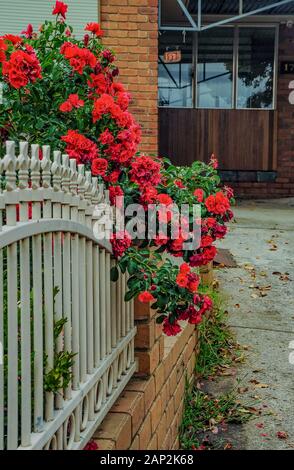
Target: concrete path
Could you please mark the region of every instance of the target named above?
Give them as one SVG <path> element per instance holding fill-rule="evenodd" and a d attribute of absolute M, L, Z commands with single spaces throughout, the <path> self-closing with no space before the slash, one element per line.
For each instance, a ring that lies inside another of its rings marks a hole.
<path fill-rule="evenodd" d="M 292 350 L 294 356 L 294 200 L 269 201 L 241 202 L 235 210 L 237 224 L 232 224 L 229 235 L 219 246 L 229 249 L 237 261 L 238 268 L 226 268 L 217 270 L 216 276 L 228 300 L 229 323 L 236 332 L 238 343 L 248 346 L 246 363 L 240 365 L 237 373 L 241 395 L 241 400 L 256 407 L 261 413 L 257 418 L 247 423 L 240 429 L 239 446 L 248 450 L 257 449 L 294 449 L 294 357 L 291 364 L 289 358 Z"/>

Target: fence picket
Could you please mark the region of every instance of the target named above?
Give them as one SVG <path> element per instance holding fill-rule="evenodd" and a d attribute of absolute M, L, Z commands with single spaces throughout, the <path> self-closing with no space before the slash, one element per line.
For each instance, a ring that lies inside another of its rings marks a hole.
<path fill-rule="evenodd" d="M 3 280 L 3 251 L 4 250 L 0 249 L 0 450 L 4 450 L 4 303 Z M 0 233 L 2 229 L 2 212 L 0 209 Z"/>
<path fill-rule="evenodd" d="M 135 371 L 133 351 L 135 330 L 131 305 L 126 308 L 123 298 L 126 290 L 126 275 L 120 275 L 117 284 L 110 281 L 110 268 L 115 266 L 115 260 L 111 259 L 111 246 L 107 240 L 100 242 L 94 229 L 101 211 L 94 212 L 95 205 L 102 202 L 105 211 L 111 212 L 103 185 L 98 185 L 98 179 L 94 178 L 73 160 L 57 151 L 53 152 L 53 162 L 50 158 L 50 147 L 42 145 L 42 160 L 39 159 L 39 145 L 28 146 L 27 142 L 20 142 L 18 158 L 15 154 L 15 142 L 7 141 L 5 158 L 0 159 L 0 174 L 4 189 L 0 188 L 0 346 L 5 344 L 5 368 L 0 368 L 0 449 L 82 449 Z M 49 372 L 53 372 L 59 352 L 74 353 L 71 381 L 65 390 L 43 391 Z M 67 318 L 60 335 L 54 337 L 54 322 Z M 60 290 L 54 297 L 54 287 Z"/>
<path fill-rule="evenodd" d="M 93 254 L 93 262 L 94 282 L 93 286 L 94 300 L 94 331 L 99 332 L 101 331 L 101 325 L 100 316 L 101 312 L 100 307 L 100 286 L 99 263 L 100 260 L 99 255 L 99 246 L 94 247 Z M 100 334 L 94 334 L 94 367 L 97 368 L 99 364 L 100 360 L 100 347 L 101 345 Z"/>

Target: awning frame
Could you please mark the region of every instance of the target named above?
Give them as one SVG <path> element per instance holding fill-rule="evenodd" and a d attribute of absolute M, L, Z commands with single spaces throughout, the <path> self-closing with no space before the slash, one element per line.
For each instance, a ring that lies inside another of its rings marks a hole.
<path fill-rule="evenodd" d="M 243 7 L 243 0 L 239 0 L 239 14 L 224 18 L 218 21 L 215 21 L 208 24 L 203 24 L 202 4 L 202 0 L 194 0 L 198 2 L 198 8 L 197 23 L 189 12 L 183 1 L 184 0 L 176 0 L 178 4 L 191 26 L 165 26 L 161 24 L 161 0 L 159 0 L 159 30 L 184 31 L 191 31 L 198 32 L 214 28 L 215 27 L 222 26 L 252 16 L 265 12 L 273 8 L 282 6 L 290 3 L 294 3 L 294 0 L 275 0 L 269 5 L 264 6 L 248 12 L 244 12 Z"/>

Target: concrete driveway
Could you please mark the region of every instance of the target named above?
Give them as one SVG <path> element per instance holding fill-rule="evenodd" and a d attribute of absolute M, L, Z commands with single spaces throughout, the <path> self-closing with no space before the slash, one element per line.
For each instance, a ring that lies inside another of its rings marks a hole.
<path fill-rule="evenodd" d="M 242 427 L 240 439 L 240 448 L 250 449 L 294 449 L 294 199 L 273 201 L 241 201 L 235 209 L 236 223 L 231 225 L 230 233 L 219 246 L 230 250 L 238 264 L 238 268 L 223 268 L 216 271 L 216 276 L 228 300 L 229 322 L 236 333 L 238 342 L 246 346 L 247 361 L 239 366 L 237 374 L 239 386 L 242 391 L 241 400 L 254 406 L 259 412 L 255 419 L 250 421 Z M 293 359 L 291 364 L 290 357 L 291 351 Z"/>

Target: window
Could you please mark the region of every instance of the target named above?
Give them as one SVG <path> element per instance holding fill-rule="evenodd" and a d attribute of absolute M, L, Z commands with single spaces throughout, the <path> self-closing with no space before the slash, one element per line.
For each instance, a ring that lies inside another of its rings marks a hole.
<path fill-rule="evenodd" d="M 237 108 L 273 108 L 273 88 L 274 66 L 275 32 L 273 28 L 245 28 L 239 28 L 239 43 L 238 66 L 237 104 Z"/>
<path fill-rule="evenodd" d="M 258 26 L 251 27 L 241 25 L 220 27 L 197 33 L 173 31 L 162 31 L 159 42 L 159 106 L 176 107 L 190 107 L 219 109 L 274 109 L 274 88 L 276 27 Z M 175 64 L 165 60 L 168 51 L 180 51 L 180 57 Z"/>
<path fill-rule="evenodd" d="M 193 103 L 193 94 L 192 63 L 193 57 L 192 50 L 193 46 L 192 41 L 192 34 L 188 33 L 183 35 L 181 32 L 174 32 L 166 31 L 161 34 L 159 53 L 159 106 L 180 107 L 192 107 Z M 172 58 L 168 58 L 165 53 L 177 51 L 175 63 Z"/>
<path fill-rule="evenodd" d="M 234 28 L 218 28 L 212 31 L 205 32 L 198 36 L 198 52 L 197 75 L 197 106 L 203 108 L 232 108 L 233 102 L 233 60 L 234 32 Z"/>
<path fill-rule="evenodd" d="M 26 29 L 28 23 L 32 23 L 34 30 L 38 30 L 39 25 L 46 19 L 53 20 L 52 9 L 56 0 L 10 0 L 6 2 L 0 0 L 0 36 L 7 33 L 19 34 Z M 89 22 L 98 20 L 98 4 L 97 0 L 63 0 L 69 7 L 67 16 L 68 24 L 74 27 L 74 31 L 77 37 L 83 37 L 85 24 Z"/>

